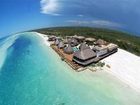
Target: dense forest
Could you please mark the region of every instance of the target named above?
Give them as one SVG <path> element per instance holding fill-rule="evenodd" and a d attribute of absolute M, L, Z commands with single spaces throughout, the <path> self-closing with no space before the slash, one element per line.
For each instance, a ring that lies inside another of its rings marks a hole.
<path fill-rule="evenodd" d="M 132 35 L 128 33 L 114 30 L 99 28 L 83 27 L 54 27 L 52 28 L 46 28 L 34 30 L 32 31 L 36 31 L 44 34 L 51 35 L 65 36 L 78 35 L 82 35 L 88 37 L 93 37 L 97 39 L 101 38 L 102 39 L 107 40 L 105 41 L 111 42 L 116 44 L 121 48 L 126 50 L 139 56 L 140 56 L 140 37 Z"/>

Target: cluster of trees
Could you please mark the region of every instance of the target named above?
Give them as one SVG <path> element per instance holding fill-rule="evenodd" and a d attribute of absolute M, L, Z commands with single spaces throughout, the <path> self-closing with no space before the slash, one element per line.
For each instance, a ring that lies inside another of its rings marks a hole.
<path fill-rule="evenodd" d="M 50 35 L 51 35 L 55 34 L 53 35 L 63 36 L 61 37 L 65 36 L 78 35 L 82 35 L 88 37 L 93 37 L 97 39 L 101 38 L 102 39 L 107 40 L 105 41 L 111 42 L 116 44 L 121 48 L 133 53 L 139 56 L 140 56 L 140 37 L 133 35 L 127 33 L 114 30 L 99 28 L 83 27 L 56 27 L 52 28 L 47 28 L 35 30 L 33 31 L 38 31 L 38 32 Z"/>

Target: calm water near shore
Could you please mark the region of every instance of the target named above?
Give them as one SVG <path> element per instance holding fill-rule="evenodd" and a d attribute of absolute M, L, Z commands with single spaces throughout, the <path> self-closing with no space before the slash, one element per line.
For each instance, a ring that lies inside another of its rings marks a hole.
<path fill-rule="evenodd" d="M 0 57 L 1 62 L 0 65 L 0 105 L 140 105 L 140 99 L 139 101 L 140 94 L 136 92 L 111 75 L 103 71 L 100 71 L 93 73 L 89 71 L 86 71 L 78 73 L 71 69 L 65 62 L 61 61 L 60 57 L 49 47 L 44 44 L 42 39 L 34 33 L 25 33 L 12 37 L 8 37 L 11 39 L 5 41 L 1 40 L 0 45 L 0 55 L 4 55 Z"/>

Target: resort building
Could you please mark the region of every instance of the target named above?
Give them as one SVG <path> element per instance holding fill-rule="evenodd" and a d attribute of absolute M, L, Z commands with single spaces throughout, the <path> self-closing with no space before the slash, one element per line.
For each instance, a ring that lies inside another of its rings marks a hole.
<path fill-rule="evenodd" d="M 77 46 L 79 44 L 77 39 L 73 38 L 69 39 L 68 38 L 68 43 L 71 44 L 72 47 Z"/>
<path fill-rule="evenodd" d="M 63 43 L 66 44 L 68 44 L 70 42 L 69 39 L 65 38 L 64 40 L 63 38 Z"/>
<path fill-rule="evenodd" d="M 109 43 L 101 39 L 98 39 L 96 42 L 96 39 L 92 38 L 86 38 L 82 36 L 78 36 L 76 35 L 74 36 L 68 36 L 64 39 L 62 39 L 59 37 L 53 36 L 49 36 L 49 37 L 48 41 L 53 42 L 52 44 L 52 48 L 63 58 L 64 58 L 67 63 L 68 61 L 68 64 L 72 65 L 72 67 L 76 68 L 80 66 L 85 66 L 89 65 L 93 63 L 96 63 L 102 59 L 118 51 L 118 46 L 112 43 Z"/>
<path fill-rule="evenodd" d="M 95 51 L 97 55 L 97 57 L 100 57 L 108 53 L 108 48 L 107 47 L 103 47 L 95 46 L 93 49 L 93 51 Z"/>
<path fill-rule="evenodd" d="M 58 45 L 60 41 L 58 40 L 60 39 L 56 39 L 55 41 L 55 45 Z"/>
<path fill-rule="evenodd" d="M 67 54 L 73 54 L 74 50 L 73 52 L 73 49 L 69 43 L 68 46 L 64 48 L 64 52 Z"/>
<path fill-rule="evenodd" d="M 56 40 L 56 36 L 52 35 L 53 36 L 49 36 L 48 41 L 55 41 Z"/>
<path fill-rule="evenodd" d="M 61 41 L 60 41 L 58 45 L 58 48 L 61 49 L 65 47 L 64 43 Z"/>
<path fill-rule="evenodd" d="M 96 54 L 93 50 L 89 49 L 83 49 L 85 50 L 80 50 L 74 53 L 73 57 L 73 61 L 79 64 L 79 65 L 86 66 L 90 64 L 98 61 L 98 59 L 96 59 Z"/>
<path fill-rule="evenodd" d="M 90 49 L 90 48 L 85 42 L 81 44 L 80 43 L 79 49 L 81 50 Z"/>
<path fill-rule="evenodd" d="M 107 43 L 107 42 L 101 39 L 98 39 L 95 43 L 95 44 L 100 46 L 108 44 Z"/>
<path fill-rule="evenodd" d="M 111 43 L 107 45 L 109 52 L 113 51 L 117 51 L 118 47 L 116 44 Z"/>
<path fill-rule="evenodd" d="M 78 42 L 81 43 L 85 41 L 85 37 L 84 36 L 80 36 L 74 35 L 73 37 L 75 40 L 76 38 Z"/>

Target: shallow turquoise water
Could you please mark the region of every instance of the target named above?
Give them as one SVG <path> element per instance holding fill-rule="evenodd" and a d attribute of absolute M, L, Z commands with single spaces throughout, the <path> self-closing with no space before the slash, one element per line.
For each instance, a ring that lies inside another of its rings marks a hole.
<path fill-rule="evenodd" d="M 11 37 L 7 40 L 2 42 L 0 45 L 0 55 L 3 54 L 3 56 L 0 56 L 1 61 L 0 76 L 0 105 L 140 105 L 140 101 L 139 99 L 140 95 L 126 85 L 121 82 L 112 76 L 103 71 L 98 72 L 94 73 L 87 71 L 78 73 L 71 69 L 66 63 L 62 61 L 56 53 L 50 48 L 46 46 L 42 43 L 42 39 L 34 33 L 25 33 Z"/>

